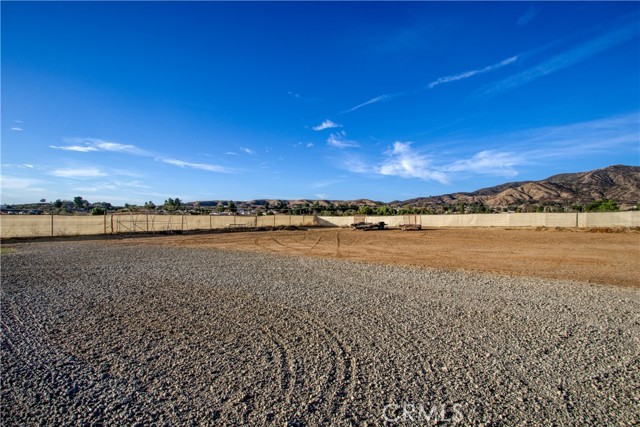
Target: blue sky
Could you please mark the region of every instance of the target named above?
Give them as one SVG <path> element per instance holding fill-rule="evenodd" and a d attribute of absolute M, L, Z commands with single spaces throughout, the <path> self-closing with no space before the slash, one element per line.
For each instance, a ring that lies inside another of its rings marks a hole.
<path fill-rule="evenodd" d="M 237 2 L 43 3 L 2 1 L 2 148 L 2 203 L 15 203 L 83 197 L 88 200 L 138 204 L 175 197 L 187 200 L 281 198 L 397 200 L 477 189 L 510 181 L 542 179 L 557 173 L 585 171 L 614 164 L 640 164 L 640 2 L 473 2 L 373 2 Z"/>

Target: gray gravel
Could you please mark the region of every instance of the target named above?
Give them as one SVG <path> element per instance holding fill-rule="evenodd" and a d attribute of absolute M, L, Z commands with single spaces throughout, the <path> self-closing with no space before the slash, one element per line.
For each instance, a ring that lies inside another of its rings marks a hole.
<path fill-rule="evenodd" d="M 15 253 L 2 255 L 1 326 L 2 373 L 1 412 L 4 425 L 275 425 L 279 426 L 352 425 L 544 425 L 633 425 L 640 420 L 640 290 L 545 280 L 495 276 L 215 250 L 121 246 L 89 241 L 20 244 Z"/>

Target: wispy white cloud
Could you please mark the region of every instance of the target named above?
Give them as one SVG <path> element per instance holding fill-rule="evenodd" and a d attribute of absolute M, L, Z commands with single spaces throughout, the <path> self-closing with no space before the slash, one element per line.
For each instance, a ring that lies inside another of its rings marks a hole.
<path fill-rule="evenodd" d="M 311 128 L 315 131 L 321 131 L 327 129 L 335 128 L 339 128 L 342 127 L 342 126 L 328 119 L 327 119 L 320 124 Z"/>
<path fill-rule="evenodd" d="M 0 187 L 4 190 L 36 190 L 41 191 L 43 188 L 37 187 L 45 183 L 43 181 L 36 179 L 17 177 L 4 175 L 0 175 Z"/>
<path fill-rule="evenodd" d="M 64 141 L 73 145 L 59 146 L 50 145 L 49 148 L 61 150 L 80 152 L 112 152 L 147 157 L 169 164 L 179 167 L 203 170 L 214 172 L 227 173 L 231 173 L 230 169 L 222 166 L 200 163 L 193 163 L 158 155 L 130 144 L 124 144 L 92 138 L 65 138 Z M 67 174 L 67 177 L 81 177 L 83 172 L 90 175 L 92 169 L 79 169 L 79 174 L 74 174 L 74 169 L 69 170 L 60 170 L 54 171 L 53 175 L 63 177 Z M 248 148 L 241 147 L 240 149 L 247 154 L 253 155 L 254 151 Z M 237 154 L 228 152 L 227 154 Z M 103 175 L 94 175 L 98 177 Z"/>
<path fill-rule="evenodd" d="M 405 178 L 416 178 L 424 180 L 431 180 L 443 183 L 447 183 L 448 179 L 442 172 L 435 170 L 430 157 L 420 153 L 413 149 L 410 142 L 404 142 L 396 141 L 392 149 L 385 152 L 386 160 L 376 169 L 378 174 L 390 176 L 397 176 Z"/>
<path fill-rule="evenodd" d="M 346 139 L 347 133 L 342 131 L 335 133 L 331 133 L 327 140 L 327 145 L 332 147 L 341 149 L 359 147 L 358 143 L 354 141 Z"/>
<path fill-rule="evenodd" d="M 60 150 L 68 151 L 83 152 L 92 152 L 99 151 L 99 149 L 93 146 L 84 145 L 84 146 L 75 145 L 61 146 L 49 145 L 49 148 Z"/>
<path fill-rule="evenodd" d="M 312 183 L 311 184 L 311 188 L 316 189 L 324 188 L 330 186 L 340 183 L 344 181 L 343 179 L 328 179 L 326 180 L 316 181 Z"/>
<path fill-rule="evenodd" d="M 493 150 L 484 150 L 474 154 L 471 158 L 457 160 L 450 164 L 443 167 L 443 172 L 463 172 L 484 175 L 494 175 L 498 176 L 509 177 L 517 175 L 518 173 L 515 167 L 524 163 L 522 155 L 511 152 L 501 152 Z"/>
<path fill-rule="evenodd" d="M 519 151 L 526 152 L 526 159 L 543 161 L 551 159 L 569 159 L 590 156 L 600 153 L 608 153 L 614 150 L 624 150 L 640 155 L 640 112 L 632 113 L 564 125 L 531 129 L 496 137 L 495 141 L 501 145 L 514 147 Z"/>
<path fill-rule="evenodd" d="M 527 24 L 533 20 L 539 13 L 539 10 L 532 5 L 531 5 L 524 14 L 520 16 L 517 22 L 517 27 L 521 27 Z"/>
<path fill-rule="evenodd" d="M 0 175 L 0 197 L 3 202 L 7 200 L 30 202 L 41 198 L 49 191 L 44 187 L 47 183 L 41 180 L 37 179 L 12 176 L 4 175 Z"/>
<path fill-rule="evenodd" d="M 56 169 L 50 172 L 50 174 L 57 177 L 66 178 L 79 179 L 104 177 L 108 174 L 95 167 L 86 167 L 84 168 L 76 168 Z"/>
<path fill-rule="evenodd" d="M 457 74 L 443 77 L 441 77 L 432 82 L 428 84 L 429 90 L 441 84 L 466 79 L 472 77 L 476 75 L 487 73 L 498 69 L 515 62 L 518 60 L 518 56 L 516 55 L 505 59 L 499 62 L 485 67 L 480 69 L 472 70 Z"/>
<path fill-rule="evenodd" d="M 158 158 L 161 162 L 183 168 L 188 168 L 221 173 L 231 173 L 232 171 L 228 168 L 216 165 L 207 164 L 199 163 L 193 163 L 180 160 L 176 159 L 166 158 Z"/>
<path fill-rule="evenodd" d="M 255 151 L 249 148 L 243 147 L 239 147 L 240 150 L 247 154 L 251 156 L 255 155 Z"/>
<path fill-rule="evenodd" d="M 62 146 L 50 146 L 51 148 L 64 150 L 88 152 L 93 151 L 100 151 L 124 153 L 129 154 L 145 156 L 152 156 L 151 153 L 134 145 L 124 144 L 92 138 L 65 138 L 64 141 L 71 144 L 75 144 L 76 145 Z"/>
<path fill-rule="evenodd" d="M 550 74 L 579 63 L 588 59 L 600 53 L 638 36 L 640 29 L 636 21 L 611 31 L 596 38 L 592 39 L 542 62 L 535 66 L 493 84 L 484 87 L 481 92 L 486 94 L 503 92 L 520 86 Z"/>
<path fill-rule="evenodd" d="M 34 165 L 25 163 L 23 164 L 2 164 L 2 167 L 5 168 L 11 168 L 30 169 L 34 169 L 35 167 Z"/>
<path fill-rule="evenodd" d="M 91 193 L 106 190 L 122 192 L 124 191 L 139 190 L 145 190 L 153 188 L 143 184 L 138 181 L 131 181 L 111 180 L 108 181 L 100 181 L 88 186 L 84 186 L 74 187 L 79 191 L 87 192 Z"/>
<path fill-rule="evenodd" d="M 438 78 L 427 85 L 430 90 L 441 84 L 448 83 L 469 78 L 479 74 L 487 73 L 498 69 L 515 62 L 520 58 L 516 55 L 505 59 L 495 64 L 490 65 L 480 69 L 472 70 L 457 74 Z M 349 113 L 369 105 L 386 102 L 398 97 L 424 90 L 424 88 L 420 88 L 415 90 L 384 94 L 377 96 L 344 111 L 341 113 L 344 114 Z"/>
<path fill-rule="evenodd" d="M 558 162 L 566 163 L 580 158 L 617 151 L 628 153 L 630 157 L 637 159 L 640 154 L 640 112 L 635 112 L 616 116 L 556 126 L 534 128 L 510 133 L 488 135 L 481 138 L 453 141 L 431 141 L 430 147 L 440 147 L 440 149 L 431 149 L 428 155 L 410 142 L 395 142 L 390 150 L 385 151 L 379 160 L 366 160 L 354 155 L 341 159 L 340 166 L 351 172 L 372 175 L 394 176 L 448 183 L 459 179 L 485 175 L 509 178 L 518 175 L 523 167 L 528 165 Z M 458 152 L 463 152 L 452 158 L 452 150 L 456 150 L 456 146 L 460 147 Z M 465 147 L 479 147 L 470 154 Z"/>
<path fill-rule="evenodd" d="M 306 146 L 307 148 L 311 148 L 315 145 L 312 143 L 307 143 Z"/>
<path fill-rule="evenodd" d="M 17 132 L 23 131 L 23 128 L 17 127 L 12 127 L 11 130 L 14 131 L 19 131 Z"/>
<path fill-rule="evenodd" d="M 367 101 L 362 103 L 342 112 L 342 114 L 349 113 L 359 109 L 366 106 L 378 103 L 385 102 L 389 100 L 408 93 L 409 92 L 397 92 L 399 93 L 384 94 L 373 98 Z"/>

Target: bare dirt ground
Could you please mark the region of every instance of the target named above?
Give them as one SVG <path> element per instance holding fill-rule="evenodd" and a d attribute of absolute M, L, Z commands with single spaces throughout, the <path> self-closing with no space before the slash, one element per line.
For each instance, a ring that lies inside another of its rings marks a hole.
<path fill-rule="evenodd" d="M 212 248 L 257 251 L 281 254 L 352 260 L 386 264 L 488 272 L 498 274 L 560 279 L 614 285 L 640 287 L 640 232 L 632 230 L 601 230 L 472 228 L 468 229 L 433 229 L 407 232 L 392 230 L 366 232 L 347 229 L 312 229 L 300 231 L 255 232 L 153 237 L 119 241 L 116 243 L 130 245 Z"/>

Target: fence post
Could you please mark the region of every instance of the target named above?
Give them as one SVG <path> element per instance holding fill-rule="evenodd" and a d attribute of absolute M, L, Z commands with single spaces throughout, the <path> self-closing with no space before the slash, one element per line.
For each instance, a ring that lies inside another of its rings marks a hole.
<path fill-rule="evenodd" d="M 107 216 L 106 209 L 105 210 L 103 217 L 103 223 L 104 233 L 106 236 L 107 232 L 106 217 Z"/>
<path fill-rule="evenodd" d="M 54 213 L 52 208 L 51 213 L 51 237 L 54 237 Z"/>

